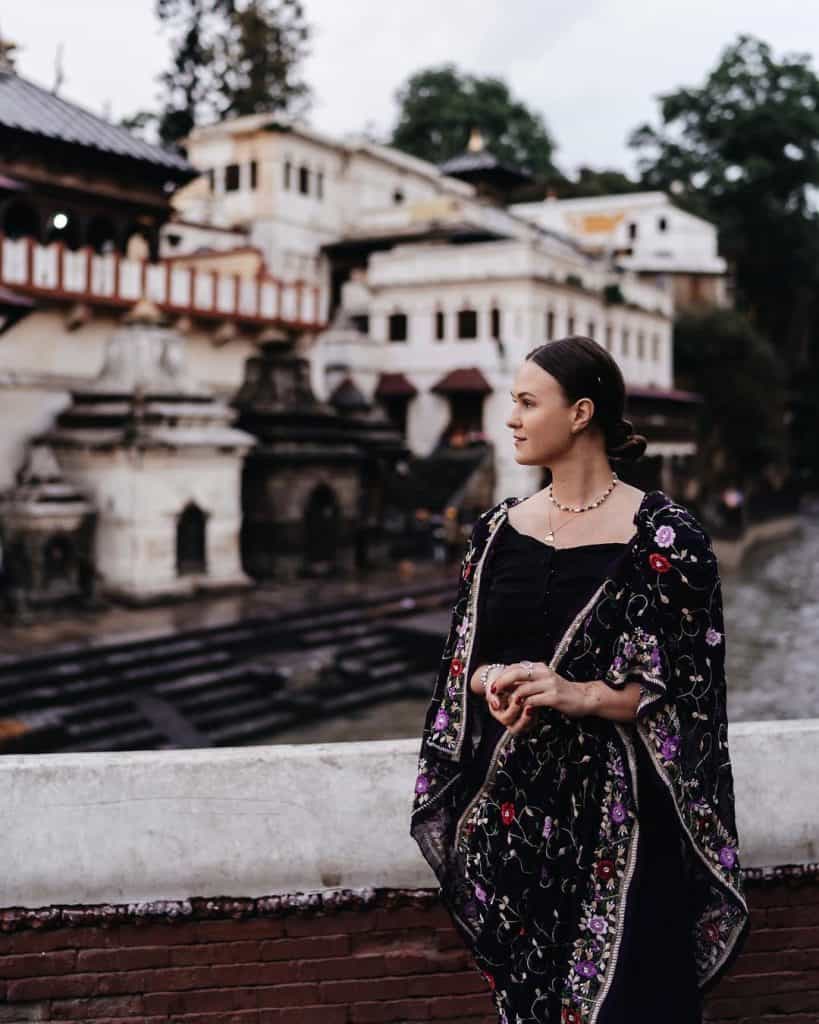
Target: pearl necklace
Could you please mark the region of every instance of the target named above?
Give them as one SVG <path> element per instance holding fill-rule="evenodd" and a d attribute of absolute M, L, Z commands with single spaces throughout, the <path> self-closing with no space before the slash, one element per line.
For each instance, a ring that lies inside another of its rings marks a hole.
<path fill-rule="evenodd" d="M 550 501 L 558 508 L 564 511 L 568 511 L 578 513 L 597 507 L 603 503 L 611 493 L 619 480 L 617 474 L 613 471 L 611 483 L 607 489 L 601 496 L 584 506 L 569 506 L 561 504 L 553 495 L 552 482 L 549 483 L 546 493 Z M 554 537 L 555 531 L 550 528 L 545 537 L 545 541 L 550 544 L 554 542 Z M 558 529 L 562 528 L 563 523 Z"/>

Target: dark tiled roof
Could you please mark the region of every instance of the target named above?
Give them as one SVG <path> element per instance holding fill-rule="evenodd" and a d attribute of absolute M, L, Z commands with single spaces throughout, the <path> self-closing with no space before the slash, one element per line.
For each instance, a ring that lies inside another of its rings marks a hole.
<path fill-rule="evenodd" d="M 403 373 L 399 372 L 392 373 L 388 372 L 381 372 L 375 392 L 378 397 L 409 396 L 413 396 L 418 393 L 417 389 L 407 377 Z"/>
<path fill-rule="evenodd" d="M 183 157 L 137 137 L 124 128 L 111 123 L 99 116 L 56 95 L 11 71 L 0 70 L 0 126 L 6 128 L 65 142 L 167 168 L 178 177 L 193 177 L 197 173 L 190 163 Z"/>
<path fill-rule="evenodd" d="M 531 180 L 531 176 L 526 170 L 504 163 L 487 150 L 476 152 L 466 152 L 448 160 L 439 166 L 440 171 L 449 176 L 470 178 L 476 175 L 485 175 L 490 173 L 512 181 L 525 182 Z"/>
<path fill-rule="evenodd" d="M 479 368 L 464 368 L 453 370 L 446 374 L 431 390 L 438 393 L 444 393 L 465 392 L 485 394 L 492 392 L 492 388 Z"/>
<path fill-rule="evenodd" d="M 673 388 L 663 388 L 652 386 L 627 385 L 627 397 L 642 398 L 657 398 L 671 401 L 697 403 L 705 401 L 700 393 Z"/>

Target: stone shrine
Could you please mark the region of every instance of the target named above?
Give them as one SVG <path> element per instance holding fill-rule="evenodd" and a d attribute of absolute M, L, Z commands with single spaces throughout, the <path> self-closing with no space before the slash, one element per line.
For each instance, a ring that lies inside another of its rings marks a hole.
<path fill-rule="evenodd" d="M 108 341 L 103 368 L 95 381 L 72 394 L 73 401 L 44 438 L 54 449 L 65 473 L 93 496 L 98 512 L 94 560 L 105 592 L 137 603 L 201 590 L 249 585 L 241 568 L 239 542 L 241 524 L 240 481 L 242 460 L 254 439 L 231 426 L 232 411 L 189 377 L 185 364 L 185 341 L 181 334 L 162 325 L 155 307 L 141 302 Z"/>

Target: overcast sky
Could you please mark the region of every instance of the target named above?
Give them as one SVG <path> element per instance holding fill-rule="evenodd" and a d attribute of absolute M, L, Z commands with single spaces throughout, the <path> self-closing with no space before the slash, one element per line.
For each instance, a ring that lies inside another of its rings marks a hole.
<path fill-rule="evenodd" d="M 306 13 L 315 33 L 304 75 L 314 90 L 312 126 L 337 136 L 369 127 L 386 134 L 395 119 L 394 92 L 407 76 L 419 68 L 452 60 L 461 70 L 504 77 L 517 97 L 542 114 L 558 144 L 557 163 L 570 174 L 582 163 L 633 168 L 633 159 L 624 142 L 632 127 L 655 116 L 655 96 L 679 85 L 698 85 L 723 48 L 744 31 L 768 40 L 776 52 L 810 51 L 819 70 L 819 6 L 812 0 L 664 0 L 572 0 L 416 0 L 386 4 L 368 0 L 305 0 Z M 18 71 L 50 88 L 58 45 L 63 43 L 65 79 L 62 94 L 100 113 L 109 105 L 115 119 L 155 104 L 157 74 L 167 65 L 168 44 L 153 14 L 153 0 L 0 0 L 0 33 L 19 44 Z"/>

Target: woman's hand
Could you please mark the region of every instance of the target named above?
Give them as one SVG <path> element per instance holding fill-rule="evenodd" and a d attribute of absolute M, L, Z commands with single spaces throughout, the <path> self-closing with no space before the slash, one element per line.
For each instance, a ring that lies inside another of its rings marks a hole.
<path fill-rule="evenodd" d="M 509 728 L 521 718 L 521 706 L 509 701 L 508 695 L 503 694 L 499 695 L 494 693 L 492 689 L 493 684 L 505 669 L 490 669 L 485 689 L 480 681 L 480 676 L 486 665 L 480 665 L 474 672 L 470 681 L 470 688 L 474 694 L 482 694 L 485 698 L 490 715 L 502 724 L 505 728 Z"/>
<path fill-rule="evenodd" d="M 566 680 L 543 662 L 518 662 L 508 666 L 496 675 L 488 688 L 487 698 L 492 711 L 492 698 L 506 704 L 506 720 L 491 712 L 514 733 L 526 731 L 534 724 L 538 707 L 551 707 L 570 717 L 581 717 L 590 713 L 589 688 L 586 684 Z"/>

